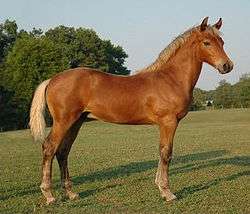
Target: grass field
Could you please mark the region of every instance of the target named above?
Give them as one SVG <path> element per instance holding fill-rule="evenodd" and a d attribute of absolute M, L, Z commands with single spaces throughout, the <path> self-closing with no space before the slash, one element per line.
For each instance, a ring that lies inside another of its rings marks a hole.
<path fill-rule="evenodd" d="M 190 113 L 180 124 L 175 138 L 174 149 L 174 157 L 170 170 L 170 178 L 172 190 L 179 199 L 171 203 L 167 203 L 162 200 L 157 188 L 154 183 L 154 179 L 158 160 L 158 128 L 154 126 L 130 126 L 109 124 L 95 121 L 87 123 L 83 126 L 70 154 L 70 170 L 74 186 L 74 190 L 80 193 L 80 199 L 75 201 L 65 200 L 61 194 L 58 165 L 55 161 L 53 170 L 54 192 L 58 199 L 54 205 L 48 206 L 44 205 L 44 201 L 39 188 L 40 182 L 41 152 L 39 144 L 32 143 L 28 130 L 0 133 L 0 213 L 138 213 L 250 213 L 250 109 L 246 110 L 205 111 Z"/>

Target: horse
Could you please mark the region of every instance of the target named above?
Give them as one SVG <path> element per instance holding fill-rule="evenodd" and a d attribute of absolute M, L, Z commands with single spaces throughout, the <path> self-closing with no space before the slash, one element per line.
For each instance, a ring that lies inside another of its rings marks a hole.
<path fill-rule="evenodd" d="M 61 176 L 61 183 L 66 197 L 73 199 L 79 198 L 79 194 L 72 192 L 72 184 L 68 169 L 68 155 L 81 126 L 90 113 L 96 118 L 103 121 L 120 124 L 155 124 L 159 126 L 160 135 L 159 152 L 159 162 L 156 174 L 155 183 L 158 187 L 161 195 L 167 202 L 177 198 L 170 190 L 169 177 L 169 165 L 172 158 L 173 140 L 179 122 L 188 113 L 188 109 L 192 99 L 192 93 L 201 71 L 203 63 L 207 63 L 223 74 L 230 72 L 233 68 L 233 63 L 226 54 L 223 47 L 224 43 L 219 30 L 223 24 L 221 18 L 213 25 L 208 25 L 208 16 L 200 24 L 188 29 L 173 40 L 159 55 L 155 62 L 129 76 L 121 76 L 109 74 L 96 69 L 82 67 L 66 70 L 43 82 L 38 86 L 34 94 L 30 111 L 30 129 L 35 141 L 41 141 L 43 158 L 42 165 L 42 181 L 40 187 L 48 205 L 56 201 L 52 193 L 52 163 L 55 155 L 59 165 Z M 47 138 L 45 134 L 45 122 L 44 115 L 46 105 L 54 122 Z"/>

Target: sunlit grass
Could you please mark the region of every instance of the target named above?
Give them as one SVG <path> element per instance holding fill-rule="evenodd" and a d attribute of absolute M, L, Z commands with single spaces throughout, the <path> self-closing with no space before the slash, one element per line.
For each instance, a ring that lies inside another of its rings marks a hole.
<path fill-rule="evenodd" d="M 154 183 L 154 178 L 158 160 L 158 128 L 154 126 L 130 126 L 109 124 L 95 121 L 84 124 L 70 154 L 69 166 L 75 191 L 80 193 L 81 198 L 76 201 L 65 200 L 61 195 L 59 170 L 55 161 L 53 170 L 54 192 L 58 199 L 55 205 L 49 206 L 44 205 L 44 200 L 39 189 L 40 182 L 41 154 L 40 145 L 32 142 L 28 130 L 0 133 L 0 213 L 29 213 L 33 212 L 40 213 L 250 213 L 250 110 L 238 110 L 210 111 L 193 112 L 179 125 L 174 144 L 174 157 L 170 170 L 170 177 L 172 189 L 179 199 L 172 203 L 167 203 L 162 200 L 157 188 Z"/>

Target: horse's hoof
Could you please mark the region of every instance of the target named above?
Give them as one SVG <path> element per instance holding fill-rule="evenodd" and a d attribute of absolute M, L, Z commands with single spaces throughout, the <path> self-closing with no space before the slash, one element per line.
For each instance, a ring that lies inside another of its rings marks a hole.
<path fill-rule="evenodd" d="M 178 198 L 172 193 L 171 192 L 170 190 L 164 190 L 162 193 L 162 199 L 163 197 L 166 201 L 167 202 L 173 201 L 174 200 Z"/>
<path fill-rule="evenodd" d="M 67 194 L 69 199 L 72 200 L 76 200 L 80 198 L 80 197 L 78 193 L 74 193 L 72 192 Z"/>
<path fill-rule="evenodd" d="M 50 197 L 52 198 L 47 198 L 46 204 L 49 205 L 53 204 L 56 200 L 54 197 Z"/>
<path fill-rule="evenodd" d="M 177 199 L 177 198 L 173 193 L 171 196 L 165 197 L 166 202 L 170 202 Z"/>

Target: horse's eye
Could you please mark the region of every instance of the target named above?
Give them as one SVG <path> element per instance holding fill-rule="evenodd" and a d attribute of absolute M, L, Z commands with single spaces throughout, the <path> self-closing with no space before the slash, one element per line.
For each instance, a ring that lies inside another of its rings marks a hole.
<path fill-rule="evenodd" d="M 209 46 L 210 44 L 210 42 L 204 42 L 202 43 L 206 46 Z"/>

